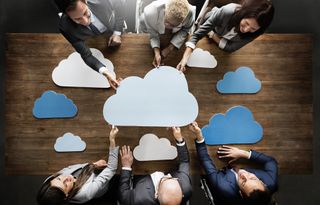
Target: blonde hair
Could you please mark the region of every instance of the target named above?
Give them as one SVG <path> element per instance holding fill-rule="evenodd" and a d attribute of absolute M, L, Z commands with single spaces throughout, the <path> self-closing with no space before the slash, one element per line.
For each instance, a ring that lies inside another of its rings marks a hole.
<path fill-rule="evenodd" d="M 165 18 L 168 19 L 174 20 L 177 22 L 181 23 L 187 16 L 189 12 L 189 4 L 187 0 L 167 0 L 165 12 Z"/>

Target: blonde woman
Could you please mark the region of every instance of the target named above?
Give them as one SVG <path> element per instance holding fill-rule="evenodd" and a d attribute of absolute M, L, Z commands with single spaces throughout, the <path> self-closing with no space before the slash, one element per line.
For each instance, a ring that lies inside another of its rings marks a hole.
<path fill-rule="evenodd" d="M 187 0 L 158 0 L 154 1 L 145 7 L 143 12 L 140 16 L 140 32 L 150 33 L 150 44 L 153 49 L 154 53 L 154 58 L 152 63 L 155 67 L 159 67 L 163 58 L 167 57 L 171 51 L 175 49 L 179 49 L 184 43 L 187 37 L 190 32 L 195 20 L 195 7 L 190 5 Z M 170 33 L 174 34 L 168 46 L 161 50 L 160 45 L 160 34 Z"/>

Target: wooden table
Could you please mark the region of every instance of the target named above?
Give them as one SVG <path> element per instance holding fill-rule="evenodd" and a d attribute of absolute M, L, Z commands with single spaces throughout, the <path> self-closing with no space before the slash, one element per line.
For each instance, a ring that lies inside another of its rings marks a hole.
<path fill-rule="evenodd" d="M 103 118 L 102 111 L 105 100 L 115 92 L 111 89 L 60 88 L 52 82 L 51 75 L 52 71 L 60 61 L 74 51 L 67 41 L 59 34 L 7 34 L 6 62 L 5 117 L 5 132 L 6 136 L 5 165 L 6 174 L 15 175 L 27 175 L 50 174 L 68 165 L 75 163 L 94 161 L 107 155 L 108 151 L 108 134 L 110 129 Z M 199 104 L 199 115 L 197 120 L 201 127 L 208 123 L 211 116 L 216 113 L 224 113 L 231 107 L 237 105 L 243 105 L 252 110 L 255 118 L 264 128 L 263 140 L 254 145 L 239 147 L 255 149 L 275 157 L 279 163 L 280 174 L 311 174 L 313 168 L 312 155 L 313 147 L 312 140 L 313 134 L 312 111 L 312 36 L 303 34 L 265 34 L 238 51 L 231 54 L 226 53 L 220 50 L 205 38 L 198 43 L 198 47 L 208 50 L 214 55 L 218 62 L 218 66 L 214 69 L 199 69 L 191 68 L 186 73 L 190 91 L 195 95 Z M 115 50 L 108 50 L 105 45 L 106 40 L 102 37 L 92 39 L 87 42 L 89 46 L 100 50 L 113 62 L 118 76 L 125 77 L 134 75 L 142 77 L 152 68 L 151 64 L 153 55 L 147 35 L 127 34 L 123 36 L 123 42 L 120 48 Z M 32 109 L 35 101 L 45 90 L 53 90 L 59 93 L 63 93 L 73 100 L 78 107 L 78 115 L 72 119 L 53 119 L 43 120 L 35 119 L 32 115 Z M 228 71 L 232 71 L 241 66 L 248 66 L 253 69 L 258 79 L 262 80 L 262 89 L 258 94 L 250 95 L 220 95 L 215 89 L 215 84 Z M 153 133 L 160 137 L 167 137 L 174 143 L 168 132 L 163 128 L 121 127 L 116 143 L 122 145 L 126 144 L 135 147 L 141 136 L 147 133 Z M 87 142 L 87 150 L 82 153 L 61 154 L 54 151 L 53 146 L 57 137 L 62 136 L 66 131 L 82 137 Z M 175 161 L 150 162 L 142 162 L 134 161 L 134 174 L 149 173 L 156 170 L 169 170 L 176 167 Z M 199 174 L 201 170 L 196 154 L 194 143 L 189 137 L 190 133 L 186 127 L 182 131 L 186 138 L 191 158 L 191 174 Z M 176 66 L 182 55 L 183 49 L 165 60 L 166 65 Z M 214 157 L 217 146 L 210 146 L 209 151 Z M 224 165 L 215 158 L 219 167 Z"/>

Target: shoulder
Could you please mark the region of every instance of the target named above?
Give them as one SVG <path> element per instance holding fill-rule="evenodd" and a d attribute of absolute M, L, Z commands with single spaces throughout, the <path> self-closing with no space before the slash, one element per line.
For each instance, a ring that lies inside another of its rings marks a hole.
<path fill-rule="evenodd" d="M 236 10 L 236 9 L 241 7 L 241 5 L 239 4 L 233 3 L 229 3 L 231 4 L 228 4 L 224 6 L 223 6 L 220 8 L 219 9 L 221 12 L 222 13 L 226 15 L 232 15 Z"/>
<path fill-rule="evenodd" d="M 165 10 L 165 1 L 161 1 L 161 0 L 159 1 L 154 1 L 148 5 L 144 8 L 144 14 L 146 18 L 151 17 L 158 16 L 158 14 L 161 10 Z"/>

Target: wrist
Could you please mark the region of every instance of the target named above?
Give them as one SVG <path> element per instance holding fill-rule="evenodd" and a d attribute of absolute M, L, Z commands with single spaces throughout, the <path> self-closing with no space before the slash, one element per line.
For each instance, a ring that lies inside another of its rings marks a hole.
<path fill-rule="evenodd" d="M 179 143 L 180 144 L 184 142 L 184 140 L 182 136 L 180 137 L 175 137 L 176 144 L 177 143 Z"/>

